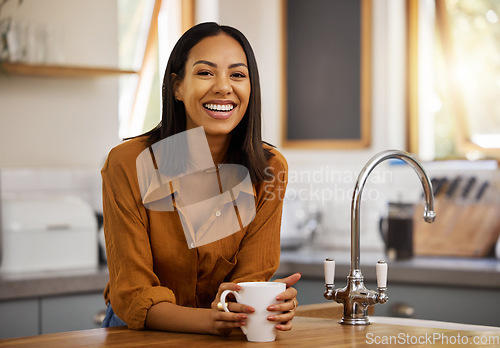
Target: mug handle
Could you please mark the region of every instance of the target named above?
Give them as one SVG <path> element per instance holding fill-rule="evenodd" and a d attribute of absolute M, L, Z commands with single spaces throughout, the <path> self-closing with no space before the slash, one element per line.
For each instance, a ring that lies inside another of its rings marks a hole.
<path fill-rule="evenodd" d="M 232 293 L 235 297 L 237 302 L 239 303 L 240 301 L 240 295 L 238 292 L 231 290 L 226 290 L 221 294 L 220 301 L 225 312 L 230 312 L 228 308 L 225 300 L 227 295 L 230 293 Z M 247 328 L 243 326 L 242 325 L 241 329 L 246 336 L 247 334 Z"/>

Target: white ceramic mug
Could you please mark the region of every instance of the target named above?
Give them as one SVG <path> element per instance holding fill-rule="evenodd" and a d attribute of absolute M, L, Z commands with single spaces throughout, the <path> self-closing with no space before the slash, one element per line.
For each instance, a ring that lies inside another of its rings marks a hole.
<path fill-rule="evenodd" d="M 278 313 L 268 311 L 266 307 L 283 302 L 284 301 L 277 301 L 276 296 L 286 290 L 286 284 L 278 282 L 245 282 L 237 284 L 242 287 L 240 291 L 226 290 L 222 293 L 220 301 L 225 311 L 229 312 L 225 298 L 230 293 L 234 294 L 237 302 L 243 304 L 253 307 L 255 312 L 247 314 L 246 324 L 241 329 L 246 336 L 248 341 L 257 342 L 267 342 L 274 341 L 276 337 L 276 322 L 266 320 L 269 315 Z"/>

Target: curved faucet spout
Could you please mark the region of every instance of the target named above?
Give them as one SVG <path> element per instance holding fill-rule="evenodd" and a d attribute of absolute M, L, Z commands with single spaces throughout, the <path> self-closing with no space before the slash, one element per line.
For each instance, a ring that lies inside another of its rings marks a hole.
<path fill-rule="evenodd" d="M 380 153 L 371 158 L 364 167 L 360 173 L 353 194 L 351 209 L 351 272 L 350 276 L 360 276 L 359 268 L 360 248 L 360 213 L 361 195 L 365 184 L 369 175 L 378 164 L 388 159 L 396 158 L 404 161 L 414 169 L 422 183 L 425 196 L 425 203 L 424 220 L 429 223 L 433 222 L 435 218 L 434 205 L 434 199 L 431 184 L 428 177 L 419 162 L 410 154 L 406 152 L 397 150 L 388 150 Z"/>

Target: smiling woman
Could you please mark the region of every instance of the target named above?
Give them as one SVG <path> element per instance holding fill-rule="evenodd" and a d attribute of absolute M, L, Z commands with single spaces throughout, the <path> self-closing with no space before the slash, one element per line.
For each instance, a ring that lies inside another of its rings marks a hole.
<path fill-rule="evenodd" d="M 126 324 L 131 328 L 222 334 L 228 334 L 233 328 L 242 327 L 255 308 L 233 302 L 229 305 L 231 312 L 221 312 L 218 305 L 223 290 L 240 290 L 239 282 L 269 281 L 279 265 L 281 216 L 283 201 L 279 193 L 285 190 L 287 182 L 287 162 L 276 149 L 262 141 L 260 87 L 256 59 L 247 38 L 237 29 L 212 23 L 202 23 L 188 30 L 175 45 L 168 61 L 163 80 L 161 122 L 152 130 L 115 147 L 110 153 L 102 170 L 104 226 L 110 281 L 104 293 L 108 309 L 105 325 Z M 290 330 L 296 307 L 296 290 L 290 287 L 300 279 L 299 273 L 277 281 L 286 283 L 286 290 L 275 298 L 283 303 L 268 307 L 268 319 L 279 330 Z M 246 168 L 251 184 L 247 189 L 241 185 L 225 186 L 227 182 L 240 182 L 242 177 L 226 170 L 230 166 Z M 220 225 L 227 216 L 226 212 L 234 213 L 239 229 L 227 236 L 227 225 Z M 218 238 L 198 244 L 208 230 L 217 231 Z M 240 203 L 247 196 L 254 205 L 253 210 L 241 209 Z M 195 206 L 199 210 L 190 221 L 190 211 Z M 154 173 L 142 180 L 144 171 Z M 185 183 L 190 173 L 195 179 Z M 183 225 L 193 239 L 188 240 Z M 150 193 L 148 202 L 142 192 Z M 197 141 L 208 146 L 198 148 Z M 175 175 L 167 176 L 173 169 L 177 170 Z M 176 139 L 185 139 L 169 146 Z M 207 180 L 216 184 L 208 187 Z M 200 161 L 209 165 L 200 167 Z M 169 208 L 153 210 L 160 206 Z M 167 144 L 165 151 L 160 144 Z M 254 213 L 245 215 L 246 210 Z"/>

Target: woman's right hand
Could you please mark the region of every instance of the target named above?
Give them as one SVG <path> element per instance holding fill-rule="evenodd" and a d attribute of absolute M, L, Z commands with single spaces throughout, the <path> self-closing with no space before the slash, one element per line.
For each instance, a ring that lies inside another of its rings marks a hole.
<path fill-rule="evenodd" d="M 235 283 L 222 283 L 219 287 L 217 294 L 211 305 L 211 311 L 210 315 L 212 330 L 212 334 L 225 335 L 229 335 L 233 328 L 237 328 L 246 324 L 247 314 L 252 313 L 256 310 L 250 306 L 249 306 L 235 302 L 230 302 L 226 301 L 229 312 L 221 311 L 218 306 L 222 292 L 226 290 L 230 290 L 237 291 L 241 290 L 241 287 Z"/>

